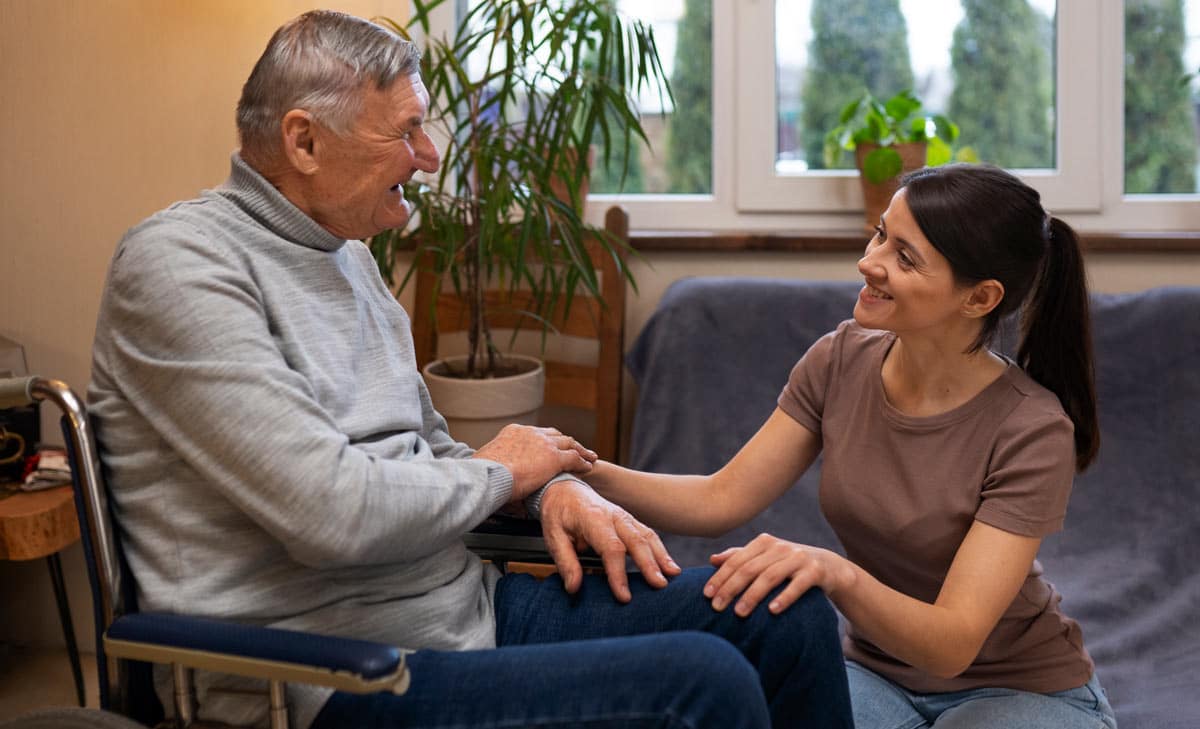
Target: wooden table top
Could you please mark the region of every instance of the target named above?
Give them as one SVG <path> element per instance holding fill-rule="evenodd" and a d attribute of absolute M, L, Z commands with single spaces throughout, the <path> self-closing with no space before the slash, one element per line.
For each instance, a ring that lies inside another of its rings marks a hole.
<path fill-rule="evenodd" d="M 7 493 L 0 494 L 0 559 L 13 560 L 29 560 L 48 556 L 70 545 L 79 539 L 80 535 L 70 484 L 38 491 Z"/>

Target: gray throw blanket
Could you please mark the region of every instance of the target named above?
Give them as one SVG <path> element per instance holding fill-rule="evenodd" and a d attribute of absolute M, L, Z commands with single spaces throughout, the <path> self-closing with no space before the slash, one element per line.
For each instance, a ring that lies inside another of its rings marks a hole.
<path fill-rule="evenodd" d="M 1085 641 L 1123 729 L 1196 729 L 1200 720 L 1200 288 L 1160 288 L 1134 294 L 1093 294 L 1093 320 L 1102 439 L 1098 460 L 1076 480 L 1064 531 L 1047 538 L 1039 554 L 1048 578 L 1064 596 L 1063 610 L 1082 624 Z M 629 466 L 644 470 L 674 473 L 708 473 L 724 465 L 768 417 L 791 368 L 817 338 L 850 316 L 860 283 L 713 277 L 680 280 L 668 290 L 626 359 L 639 390 Z M 748 524 L 714 540 L 666 536 L 667 547 L 682 565 L 705 564 L 710 554 L 764 532 L 840 550 L 816 503 L 819 461 L 791 491 Z M 1015 339 L 1009 326 L 998 348 L 1011 354 Z"/>

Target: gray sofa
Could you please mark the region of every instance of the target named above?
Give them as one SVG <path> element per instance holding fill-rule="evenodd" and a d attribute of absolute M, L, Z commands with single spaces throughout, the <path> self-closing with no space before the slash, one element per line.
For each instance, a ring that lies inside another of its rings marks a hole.
<path fill-rule="evenodd" d="M 1064 596 L 1063 609 L 1079 621 L 1122 729 L 1195 729 L 1200 726 L 1200 288 L 1161 288 L 1133 294 L 1093 294 L 1093 319 L 1102 441 L 1098 461 L 1076 480 L 1064 530 L 1046 540 L 1039 554 L 1047 575 Z M 626 358 L 639 388 L 629 465 L 651 471 L 681 473 L 710 472 L 722 466 L 768 417 L 791 368 L 814 340 L 850 315 L 860 283 L 695 277 L 672 284 Z M 749 524 L 717 539 L 666 537 L 667 545 L 681 565 L 705 564 L 709 554 L 764 532 L 837 549 L 836 540 L 815 503 L 819 462 L 787 494 Z M 1012 351 L 1013 335 L 1007 332 L 1000 348 Z"/>

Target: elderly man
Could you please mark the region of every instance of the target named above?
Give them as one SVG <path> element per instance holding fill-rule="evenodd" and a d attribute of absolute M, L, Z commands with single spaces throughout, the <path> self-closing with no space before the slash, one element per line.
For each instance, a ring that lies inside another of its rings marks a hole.
<path fill-rule="evenodd" d="M 245 85 L 236 113 L 241 144 L 224 185 L 157 213 L 127 232 L 113 257 L 97 329 L 90 399 L 143 608 L 237 619 L 274 626 L 394 643 L 415 650 L 408 659 L 414 678 L 407 695 L 354 696 L 292 686 L 292 719 L 299 727 L 500 726 L 847 726 L 848 700 L 833 611 L 818 593 L 780 617 L 759 612 L 745 619 L 710 610 L 700 591 L 710 570 L 679 572 L 654 533 L 569 475 L 587 473 L 596 455 L 555 430 L 512 425 L 476 452 L 450 438 L 415 367 L 408 319 L 384 284 L 362 239 L 408 221 L 402 186 L 417 170 L 436 171 L 439 153 L 422 127 L 429 101 L 414 46 L 375 24 L 338 13 L 320 11 L 304 14 L 276 31 Z M 526 575 L 503 576 L 467 551 L 460 537 L 497 509 L 523 500 L 540 519 L 563 576 L 539 582 Z M 201 675 L 199 716 L 234 723 L 262 722 L 262 704 L 231 678 Z M 604 554 L 608 578 L 582 575 L 572 546 L 585 541 Z M 627 553 L 642 573 L 631 582 L 623 570 Z"/>

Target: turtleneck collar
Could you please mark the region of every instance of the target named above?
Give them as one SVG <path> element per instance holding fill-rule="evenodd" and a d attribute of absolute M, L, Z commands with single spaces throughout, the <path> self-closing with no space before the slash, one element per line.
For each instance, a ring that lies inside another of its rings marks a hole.
<path fill-rule="evenodd" d="M 238 152 L 232 154 L 230 176 L 223 184 L 214 190 L 216 194 L 228 200 L 277 235 L 292 242 L 311 248 L 332 252 L 341 248 L 346 241 L 324 229 L 287 199 L 267 180 L 241 158 Z"/>

